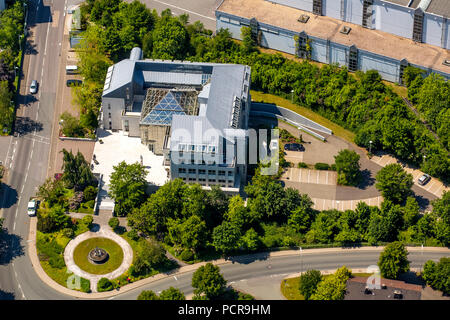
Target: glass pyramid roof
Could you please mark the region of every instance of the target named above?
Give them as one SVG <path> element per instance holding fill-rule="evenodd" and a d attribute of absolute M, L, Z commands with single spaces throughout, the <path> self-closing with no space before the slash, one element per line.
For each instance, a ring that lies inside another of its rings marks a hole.
<path fill-rule="evenodd" d="M 185 115 L 186 113 L 181 103 L 181 99 L 184 92 L 177 92 L 169 91 L 161 100 L 158 104 L 154 106 L 150 112 L 142 119 L 141 124 L 171 125 L 172 115 L 176 114 L 181 115 Z"/>

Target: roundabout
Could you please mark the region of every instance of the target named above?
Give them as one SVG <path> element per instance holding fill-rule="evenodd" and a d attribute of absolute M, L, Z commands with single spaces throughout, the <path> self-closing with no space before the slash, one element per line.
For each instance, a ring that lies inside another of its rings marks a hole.
<path fill-rule="evenodd" d="M 94 237 L 83 241 L 76 246 L 73 253 L 74 262 L 82 270 L 92 274 L 108 274 L 121 266 L 123 259 L 123 251 L 120 245 L 116 242 L 108 238 L 98 237 Z"/>
<path fill-rule="evenodd" d="M 103 226 L 97 232 L 85 232 L 69 242 L 64 251 L 64 258 L 68 271 L 74 273 L 75 275 L 90 280 L 91 292 L 97 292 L 97 282 L 102 278 L 114 279 L 122 275 L 131 266 L 133 258 L 133 250 L 127 241 L 112 231 Z"/>

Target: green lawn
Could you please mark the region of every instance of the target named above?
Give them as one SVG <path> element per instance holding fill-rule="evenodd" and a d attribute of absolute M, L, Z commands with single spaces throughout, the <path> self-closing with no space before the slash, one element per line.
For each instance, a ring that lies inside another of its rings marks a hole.
<path fill-rule="evenodd" d="M 121 264 L 123 260 L 123 251 L 121 247 L 115 242 L 109 239 L 105 238 L 92 238 L 82 242 L 75 248 L 74 253 L 74 260 L 77 265 L 83 270 L 92 274 L 106 274 L 111 272 L 118 268 Z M 88 255 L 91 250 L 96 247 L 102 248 L 107 251 L 109 255 L 109 259 L 105 263 L 101 264 L 95 264 L 91 263 L 88 259 Z"/>
<path fill-rule="evenodd" d="M 281 291 L 284 297 L 285 297 L 289 300 L 305 300 L 303 295 L 300 293 L 299 288 L 299 283 L 300 277 L 294 277 L 296 278 L 291 278 L 282 280 L 281 285 Z"/>
<path fill-rule="evenodd" d="M 251 90 L 252 101 L 259 102 L 272 103 L 285 108 L 293 111 L 332 130 L 333 134 L 337 136 L 341 137 L 348 141 L 353 142 L 355 135 L 354 133 L 338 125 L 322 116 L 307 108 L 294 104 L 288 100 L 275 95 L 263 93 L 263 92 Z"/>

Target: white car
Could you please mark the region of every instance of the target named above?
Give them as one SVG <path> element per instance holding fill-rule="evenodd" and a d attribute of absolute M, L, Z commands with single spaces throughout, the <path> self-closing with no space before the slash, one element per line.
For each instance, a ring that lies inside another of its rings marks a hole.
<path fill-rule="evenodd" d="M 36 200 L 33 199 L 29 201 L 28 204 L 27 208 L 27 212 L 29 216 L 34 216 L 36 214 L 37 204 Z"/>
<path fill-rule="evenodd" d="M 32 80 L 30 87 L 30 92 L 31 94 L 35 94 L 37 92 L 37 88 L 38 84 L 36 80 Z"/>

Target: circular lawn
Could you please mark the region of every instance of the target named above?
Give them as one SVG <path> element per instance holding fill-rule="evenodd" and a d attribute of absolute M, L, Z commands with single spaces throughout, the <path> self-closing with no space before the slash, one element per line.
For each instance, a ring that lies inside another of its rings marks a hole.
<path fill-rule="evenodd" d="M 86 272 L 93 274 L 106 274 L 111 272 L 120 267 L 122 263 L 123 259 L 123 251 L 121 247 L 114 241 L 107 238 L 91 238 L 82 242 L 75 248 L 73 256 L 75 264 L 81 269 Z M 101 264 L 95 264 L 89 261 L 88 255 L 91 250 L 97 247 L 102 248 L 108 253 L 109 257 L 105 263 Z"/>

